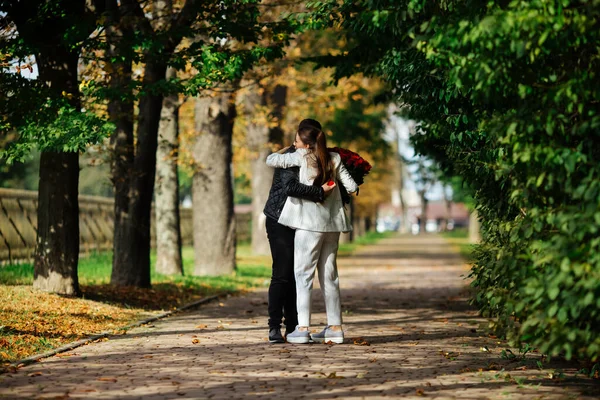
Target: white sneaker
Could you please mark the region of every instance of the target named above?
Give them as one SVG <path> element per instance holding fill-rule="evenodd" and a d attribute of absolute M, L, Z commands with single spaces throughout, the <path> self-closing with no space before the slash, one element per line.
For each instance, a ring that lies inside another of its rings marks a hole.
<path fill-rule="evenodd" d="M 319 343 L 328 343 L 330 342 L 338 344 L 342 344 L 344 340 L 343 330 L 337 331 L 332 330 L 328 325 L 320 333 L 312 334 L 310 335 L 313 341 Z"/>
<path fill-rule="evenodd" d="M 310 337 L 310 333 L 308 330 L 304 331 L 299 331 L 297 326 L 296 328 L 293 332 L 289 333 L 286 337 L 286 339 L 288 343 L 297 344 L 305 344 L 309 343 Z"/>

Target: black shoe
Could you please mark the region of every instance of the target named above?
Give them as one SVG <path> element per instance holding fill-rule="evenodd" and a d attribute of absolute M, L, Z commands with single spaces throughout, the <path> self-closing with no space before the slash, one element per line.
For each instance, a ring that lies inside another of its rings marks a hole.
<path fill-rule="evenodd" d="M 269 342 L 272 343 L 285 343 L 285 341 L 281 333 L 281 328 L 279 327 L 271 327 L 269 331 Z"/>
<path fill-rule="evenodd" d="M 286 325 L 285 335 L 287 338 L 287 335 L 291 333 L 295 330 L 296 326 L 296 325 L 292 326 L 287 327 Z"/>

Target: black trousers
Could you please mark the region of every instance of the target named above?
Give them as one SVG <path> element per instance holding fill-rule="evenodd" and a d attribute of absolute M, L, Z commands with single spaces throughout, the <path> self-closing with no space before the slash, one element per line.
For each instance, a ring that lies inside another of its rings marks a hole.
<path fill-rule="evenodd" d="M 298 322 L 296 303 L 296 292 L 294 270 L 294 244 L 295 230 L 280 224 L 274 219 L 267 217 L 266 222 L 266 229 L 271 251 L 273 263 L 272 266 L 272 273 L 268 296 L 269 327 L 279 327 L 285 317 L 286 330 L 290 332 L 294 330 Z"/>

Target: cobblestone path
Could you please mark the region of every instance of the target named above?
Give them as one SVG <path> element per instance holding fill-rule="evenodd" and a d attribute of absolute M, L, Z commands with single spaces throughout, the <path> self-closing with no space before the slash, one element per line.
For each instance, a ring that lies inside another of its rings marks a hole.
<path fill-rule="evenodd" d="M 486 322 L 467 303 L 466 275 L 469 271 L 457 253 L 443 238 L 432 235 L 421 237 L 393 237 L 363 248 L 355 256 L 339 259 L 346 339 L 345 344 L 271 345 L 267 342 L 267 295 L 264 289 L 221 300 L 129 332 L 20 369 L 16 373 L 0 375 L 0 398 L 69 399 L 200 399 L 271 398 L 352 399 L 394 397 L 399 398 L 463 399 L 594 399 L 600 398 L 600 385 L 595 381 L 575 376 L 577 366 L 556 361 L 538 368 L 539 354 L 529 354 L 521 361 L 502 359 L 501 352 L 507 345 L 485 333 Z M 325 318 L 320 291 L 314 291 L 314 330 L 322 328 Z"/>

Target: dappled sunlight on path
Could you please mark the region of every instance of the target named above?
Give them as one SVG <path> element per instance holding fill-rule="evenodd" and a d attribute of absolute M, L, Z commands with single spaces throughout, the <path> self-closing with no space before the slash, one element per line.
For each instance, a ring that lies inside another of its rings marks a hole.
<path fill-rule="evenodd" d="M 482 328 L 486 323 L 467 302 L 467 283 L 461 275 L 468 275 L 468 268 L 454 249 L 438 236 L 394 237 L 361 249 L 355 256 L 339 259 L 346 341 L 341 345 L 269 345 L 267 341 L 266 290 L 261 290 L 241 296 L 234 296 L 129 332 L 106 341 L 92 344 L 0 377 L 0 397 L 13 399 L 28 398 L 153 399 L 176 398 L 295 398 L 303 396 L 315 399 L 393 397 L 479 399 L 575 399 L 596 398 L 600 386 L 591 380 L 572 377 L 576 367 L 572 364 L 556 362 L 545 364 L 543 371 L 537 368 L 538 354 L 528 355 L 524 361 L 503 360 L 500 355 L 506 344 L 487 335 Z M 321 293 L 315 290 L 313 324 L 316 330 L 326 323 Z M 564 373 L 564 379 L 550 379 L 549 374 L 561 376 L 557 369 Z"/>

